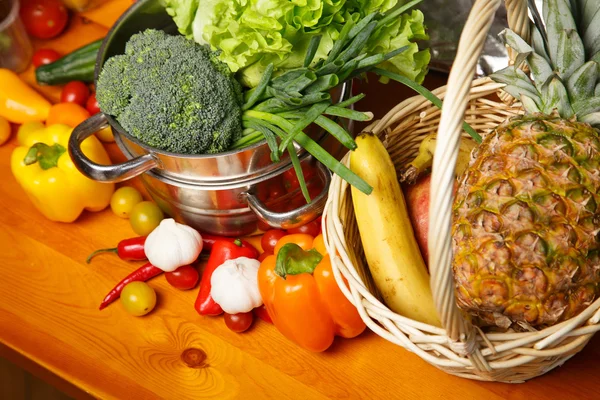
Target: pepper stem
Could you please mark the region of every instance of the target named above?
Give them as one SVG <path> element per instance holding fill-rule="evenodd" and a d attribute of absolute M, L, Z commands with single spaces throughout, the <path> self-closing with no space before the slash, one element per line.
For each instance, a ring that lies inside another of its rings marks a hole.
<path fill-rule="evenodd" d="M 89 264 L 91 262 L 92 258 L 99 254 L 103 253 L 110 252 L 117 254 L 118 254 L 118 248 L 108 248 L 104 249 L 101 249 L 97 250 L 92 253 L 87 257 L 86 262 L 87 263 Z"/>
<path fill-rule="evenodd" d="M 317 266 L 324 257 L 314 249 L 305 252 L 301 247 L 294 243 L 287 243 L 279 250 L 276 261 L 275 273 L 285 280 L 287 275 L 295 275 L 305 273 L 312 274 Z"/>
<path fill-rule="evenodd" d="M 31 165 L 39 162 L 40 167 L 44 170 L 46 170 L 57 166 L 59 158 L 66 150 L 61 144 L 56 143 L 51 146 L 44 143 L 38 142 L 31 146 L 24 159 L 24 165 Z"/>

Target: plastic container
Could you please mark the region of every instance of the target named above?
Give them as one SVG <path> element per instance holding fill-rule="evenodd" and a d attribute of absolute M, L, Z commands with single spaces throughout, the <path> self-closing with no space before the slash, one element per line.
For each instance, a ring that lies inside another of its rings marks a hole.
<path fill-rule="evenodd" d="M 18 0 L 0 0 L 0 68 L 5 68 L 10 69 L 16 72 L 20 72 L 26 69 L 31 61 L 32 53 L 32 47 L 28 36 L 19 15 L 19 7 L 20 5 Z"/>

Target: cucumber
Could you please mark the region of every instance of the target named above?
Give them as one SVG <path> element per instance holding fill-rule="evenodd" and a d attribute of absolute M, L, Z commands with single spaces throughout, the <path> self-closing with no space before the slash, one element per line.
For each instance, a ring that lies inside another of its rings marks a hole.
<path fill-rule="evenodd" d="M 63 84 L 72 81 L 94 82 L 94 75 L 96 58 L 103 39 L 99 39 L 72 52 L 52 63 L 37 68 L 35 73 L 38 84 L 47 85 L 52 85 Z"/>

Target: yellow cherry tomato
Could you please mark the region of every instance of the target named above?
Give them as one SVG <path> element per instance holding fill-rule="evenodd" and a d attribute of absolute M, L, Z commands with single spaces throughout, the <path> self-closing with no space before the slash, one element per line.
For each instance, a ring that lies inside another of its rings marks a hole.
<path fill-rule="evenodd" d="M 135 233 L 141 236 L 149 235 L 160 223 L 164 217 L 162 210 L 154 203 L 150 201 L 143 201 L 134 205 L 129 215 L 130 223 Z"/>
<path fill-rule="evenodd" d="M 147 314 L 153 310 L 156 304 L 156 292 L 147 283 L 139 281 L 135 281 L 128 284 L 124 287 L 120 296 L 120 299 L 123 306 L 128 313 L 135 316 L 142 316 Z"/>
<path fill-rule="evenodd" d="M 135 205 L 143 201 L 142 196 L 139 191 L 132 187 L 128 186 L 124 186 L 116 190 L 112 195 L 110 205 L 112 210 L 114 214 L 122 218 L 129 218 L 131 211 Z"/>

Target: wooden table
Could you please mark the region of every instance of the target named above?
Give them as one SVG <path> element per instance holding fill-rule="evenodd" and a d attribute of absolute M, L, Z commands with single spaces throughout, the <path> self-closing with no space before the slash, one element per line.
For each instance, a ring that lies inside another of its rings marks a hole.
<path fill-rule="evenodd" d="M 117 302 L 101 312 L 97 310 L 100 300 L 115 283 L 135 267 L 110 255 L 99 257 L 89 266 L 83 260 L 94 249 L 108 247 L 133 234 L 127 221 L 116 217 L 108 210 L 97 213 L 86 213 L 74 224 L 49 222 L 34 208 L 11 174 L 9 166 L 10 154 L 16 145 L 14 140 L 0 148 L 0 303 L 0 355 L 19 365 L 77 398 L 152 399 L 156 398 L 179 399 L 323 399 L 327 398 L 374 399 L 600 399 L 600 386 L 596 383 L 600 373 L 600 341 L 596 339 L 563 367 L 525 384 L 514 385 L 471 381 L 447 375 L 407 351 L 367 331 L 355 340 L 337 340 L 330 350 L 321 354 L 312 354 L 289 342 L 272 326 L 259 320 L 248 333 L 238 334 L 228 331 L 221 318 L 200 317 L 192 307 L 197 291 L 183 292 L 171 288 L 162 276 L 150 281 L 160 297 L 156 310 L 146 317 L 136 318 L 128 315 Z M 402 87 L 370 85 L 363 107 L 375 111 L 378 118 L 408 94 Z M 81 40 L 82 44 L 106 33 L 102 23 L 78 20 L 73 22 L 69 32 L 71 43 Z M 106 5 L 116 17 L 122 9 L 124 1 L 116 0 Z M 122 158 L 114 145 L 108 147 L 115 162 Z M 57 89 L 47 88 L 43 91 L 50 97 L 56 97 Z M 438 85 L 441 78 L 433 76 L 428 82 L 432 86 Z M 55 45 L 65 52 L 67 44 L 59 40 Z M 87 38 L 77 33 L 87 31 Z M 35 43 L 36 47 L 49 44 Z"/>

